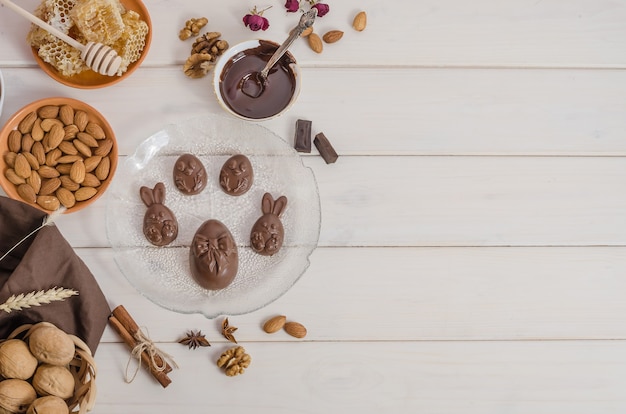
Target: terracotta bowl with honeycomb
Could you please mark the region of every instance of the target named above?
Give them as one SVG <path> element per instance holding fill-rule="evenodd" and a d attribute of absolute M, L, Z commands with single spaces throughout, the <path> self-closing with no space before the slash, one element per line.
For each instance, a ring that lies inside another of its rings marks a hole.
<path fill-rule="evenodd" d="M 105 192 L 113 178 L 117 167 L 118 149 L 114 131 L 102 114 L 85 102 L 65 97 L 50 97 L 33 102 L 25 106 L 12 115 L 0 131 L 0 186 L 9 197 L 29 204 L 49 214 L 64 206 L 66 213 L 78 211 L 92 204 Z"/>
<path fill-rule="evenodd" d="M 47 16 L 48 22 L 84 44 L 91 40 L 111 46 L 122 58 L 122 66 L 117 75 L 111 76 L 102 75 L 86 67 L 80 58 L 80 52 L 63 42 L 47 34 L 41 29 L 33 27 L 28 35 L 28 40 L 32 46 L 32 53 L 37 63 L 48 76 L 67 86 L 82 89 L 92 89 L 101 88 L 116 84 L 129 77 L 143 62 L 150 48 L 152 37 L 152 24 L 148 10 L 141 0 L 94 0 L 74 6 L 75 1 L 63 0 L 42 0 L 41 4 L 33 13 L 39 17 Z M 97 17 L 88 24 L 80 17 L 86 14 Z M 81 8 L 82 4 L 90 5 L 91 9 Z"/>

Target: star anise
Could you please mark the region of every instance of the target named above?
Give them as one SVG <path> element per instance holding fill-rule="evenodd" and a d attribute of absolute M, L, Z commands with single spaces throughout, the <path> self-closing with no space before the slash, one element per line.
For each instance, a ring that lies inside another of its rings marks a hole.
<path fill-rule="evenodd" d="M 233 326 L 229 326 L 228 318 L 225 318 L 222 324 L 222 334 L 225 338 L 231 342 L 237 343 L 237 342 L 233 334 L 238 328 Z"/>
<path fill-rule="evenodd" d="M 195 349 L 200 346 L 205 347 L 210 345 L 209 341 L 205 337 L 200 330 L 196 332 L 192 330 L 187 333 L 187 336 L 180 340 L 178 342 L 184 345 L 188 345 L 189 349 Z"/>

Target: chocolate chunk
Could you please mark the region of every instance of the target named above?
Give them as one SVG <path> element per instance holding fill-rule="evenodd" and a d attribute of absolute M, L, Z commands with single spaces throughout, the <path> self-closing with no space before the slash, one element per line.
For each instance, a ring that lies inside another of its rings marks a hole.
<path fill-rule="evenodd" d="M 163 246 L 172 242 L 178 236 L 178 222 L 173 212 L 163 204 L 165 200 L 165 187 L 163 183 L 159 181 L 153 189 L 143 186 L 140 189 L 140 196 L 143 202 L 148 208 L 144 215 L 143 226 L 143 233 L 150 243 L 157 246 Z"/>
<path fill-rule="evenodd" d="M 270 193 L 264 193 L 262 200 L 262 211 L 263 215 L 256 221 L 252 228 L 250 237 L 252 250 L 264 256 L 271 256 L 279 251 L 283 243 L 284 237 L 284 228 L 280 218 L 287 204 L 287 198 L 282 196 L 274 200 Z"/>
<path fill-rule="evenodd" d="M 311 129 L 312 121 L 306 120 L 298 119 L 296 123 L 295 137 L 294 142 L 294 147 L 298 152 L 311 153 Z"/>
<path fill-rule="evenodd" d="M 323 133 L 319 133 L 315 136 L 314 143 L 320 154 L 327 164 L 333 163 L 339 158 L 335 150 L 331 144 Z"/>
<path fill-rule="evenodd" d="M 224 164 L 221 169 L 219 178 L 222 189 L 228 194 L 235 196 L 241 195 L 247 192 L 250 188 L 253 182 L 253 171 L 251 161 L 244 155 L 238 154 L 229 158 Z"/>
<path fill-rule="evenodd" d="M 199 227 L 194 236 L 190 250 L 190 268 L 193 277 L 198 284 L 207 289 L 216 290 L 226 288 L 234 279 L 238 270 L 238 255 L 237 246 L 232 235 L 226 226 L 221 221 L 211 219 L 206 221 Z"/>
<path fill-rule="evenodd" d="M 176 187 L 183 193 L 189 195 L 194 195 L 200 193 L 205 187 L 207 183 L 207 175 L 205 167 L 197 157 L 191 154 L 183 154 L 176 161 L 173 171 L 173 177 Z"/>

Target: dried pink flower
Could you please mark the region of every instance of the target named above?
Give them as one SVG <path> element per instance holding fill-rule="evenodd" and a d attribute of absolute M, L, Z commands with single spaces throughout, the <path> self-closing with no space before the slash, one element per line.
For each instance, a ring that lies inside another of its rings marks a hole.
<path fill-rule="evenodd" d="M 269 23 L 268 19 L 262 16 L 264 11 L 272 7 L 271 6 L 258 12 L 256 5 L 250 12 L 243 17 L 243 22 L 246 27 L 253 31 L 266 30 L 269 28 Z"/>

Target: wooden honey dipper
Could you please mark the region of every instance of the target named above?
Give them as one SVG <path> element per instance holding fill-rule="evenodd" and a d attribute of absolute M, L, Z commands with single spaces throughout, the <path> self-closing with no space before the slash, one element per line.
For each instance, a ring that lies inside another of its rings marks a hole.
<path fill-rule="evenodd" d="M 8 7 L 33 23 L 81 52 L 81 58 L 89 68 L 103 75 L 110 76 L 114 76 L 117 72 L 121 64 L 122 59 L 115 50 L 108 46 L 101 43 L 89 42 L 84 45 L 42 20 L 18 6 L 9 0 L 0 0 L 0 3 Z"/>

